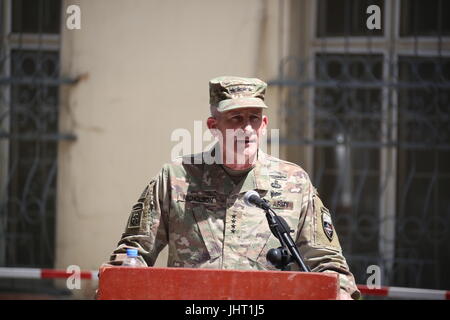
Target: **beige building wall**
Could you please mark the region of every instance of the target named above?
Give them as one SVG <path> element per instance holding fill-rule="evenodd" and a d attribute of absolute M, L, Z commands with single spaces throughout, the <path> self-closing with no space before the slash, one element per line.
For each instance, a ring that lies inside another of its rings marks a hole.
<path fill-rule="evenodd" d="M 193 133 L 194 121 L 204 121 L 208 115 L 208 80 L 219 75 L 255 76 L 267 81 L 276 78 L 278 64 L 283 47 L 279 10 L 283 1 L 245 0 L 192 0 L 188 1 L 162 0 L 84 0 L 64 2 L 63 8 L 76 3 L 81 7 L 81 30 L 69 30 L 63 26 L 61 49 L 62 76 L 74 77 L 84 75 L 78 84 L 63 88 L 61 94 L 60 132 L 73 132 L 77 137 L 77 141 L 61 143 L 59 147 L 56 267 L 63 268 L 75 264 L 84 269 L 95 269 L 107 259 L 123 232 L 131 207 L 149 181 L 159 170 L 164 162 L 170 161 L 171 148 L 177 143 L 170 141 L 171 133 L 178 128 L 186 128 Z M 267 100 L 271 106 L 269 113 L 272 128 L 277 127 L 276 89 L 269 88 Z M 164 266 L 163 256 L 157 263 Z"/>

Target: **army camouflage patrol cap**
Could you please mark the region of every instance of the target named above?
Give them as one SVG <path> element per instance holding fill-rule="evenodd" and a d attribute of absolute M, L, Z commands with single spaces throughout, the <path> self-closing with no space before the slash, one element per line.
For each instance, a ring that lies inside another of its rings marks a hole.
<path fill-rule="evenodd" d="M 223 112 L 240 108 L 247 108 L 251 107 L 260 108 L 268 108 L 264 101 L 265 91 L 267 87 L 266 83 L 256 78 L 247 78 L 231 76 L 221 76 L 210 80 L 209 84 L 210 96 L 210 106 L 217 108 L 218 112 Z"/>

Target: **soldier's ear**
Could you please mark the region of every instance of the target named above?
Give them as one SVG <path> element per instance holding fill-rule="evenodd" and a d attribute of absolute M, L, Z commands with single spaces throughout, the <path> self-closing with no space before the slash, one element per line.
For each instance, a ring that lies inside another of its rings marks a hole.
<path fill-rule="evenodd" d="M 267 134 L 266 133 L 265 131 L 268 125 L 269 121 L 267 116 L 265 115 L 263 115 L 262 120 L 262 128 L 264 132 L 263 134 Z"/>
<path fill-rule="evenodd" d="M 221 139 L 221 133 L 218 128 L 218 122 L 217 118 L 213 117 L 209 117 L 206 122 L 207 124 L 207 126 L 211 133 L 214 138 Z"/>
<path fill-rule="evenodd" d="M 268 125 L 269 121 L 268 116 L 264 115 L 263 115 L 262 119 L 266 126 Z"/>
<path fill-rule="evenodd" d="M 209 117 L 206 122 L 208 129 L 217 129 L 218 120 L 214 117 Z"/>

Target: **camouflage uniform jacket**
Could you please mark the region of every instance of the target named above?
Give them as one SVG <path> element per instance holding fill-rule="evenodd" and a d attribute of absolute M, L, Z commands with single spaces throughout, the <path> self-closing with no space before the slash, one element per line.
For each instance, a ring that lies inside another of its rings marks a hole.
<path fill-rule="evenodd" d="M 254 189 L 264 198 L 270 201 L 272 208 L 285 219 L 291 228 L 296 231 L 292 235 L 307 265 L 315 272 L 339 272 L 340 286 L 357 299 L 360 295 L 342 252 L 337 235 L 333 228 L 329 211 L 322 203 L 306 172 L 299 166 L 270 156 L 259 151 L 258 160 L 254 168 L 236 185 L 221 166 L 217 164 L 186 164 L 186 159 L 194 163 L 193 158 L 180 158 L 172 163 L 164 165 L 159 175 L 152 179 L 134 206 L 128 220 L 125 232 L 112 255 L 110 264 L 119 265 L 124 258 L 127 247 L 136 247 L 148 266 L 153 266 L 161 250 L 167 245 L 169 246 L 168 267 L 232 269 L 277 270 L 265 260 L 268 249 L 280 247 L 280 243 L 270 231 L 265 214 L 262 209 L 246 206 L 243 200 L 244 193 Z"/>

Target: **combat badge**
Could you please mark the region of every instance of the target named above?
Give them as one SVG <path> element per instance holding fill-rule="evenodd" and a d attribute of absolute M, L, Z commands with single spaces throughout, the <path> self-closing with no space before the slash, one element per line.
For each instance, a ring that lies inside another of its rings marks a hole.
<path fill-rule="evenodd" d="M 329 211 L 324 207 L 321 208 L 322 226 L 325 234 L 331 243 L 334 233 L 333 228 L 334 230 L 330 214 Z"/>
<path fill-rule="evenodd" d="M 271 198 L 277 197 L 283 194 L 280 192 L 272 191 L 270 192 Z"/>
<path fill-rule="evenodd" d="M 139 228 L 141 224 L 141 221 L 143 209 L 144 205 L 143 202 L 138 202 L 138 203 L 134 205 L 129 219 L 128 228 Z"/>
<path fill-rule="evenodd" d="M 274 188 L 277 188 L 278 189 L 282 187 L 278 182 L 276 179 L 272 184 L 271 182 L 271 186 Z"/>
<path fill-rule="evenodd" d="M 286 181 L 287 180 L 287 176 L 286 175 L 276 174 L 270 174 L 270 177 L 277 180 L 282 180 Z"/>

